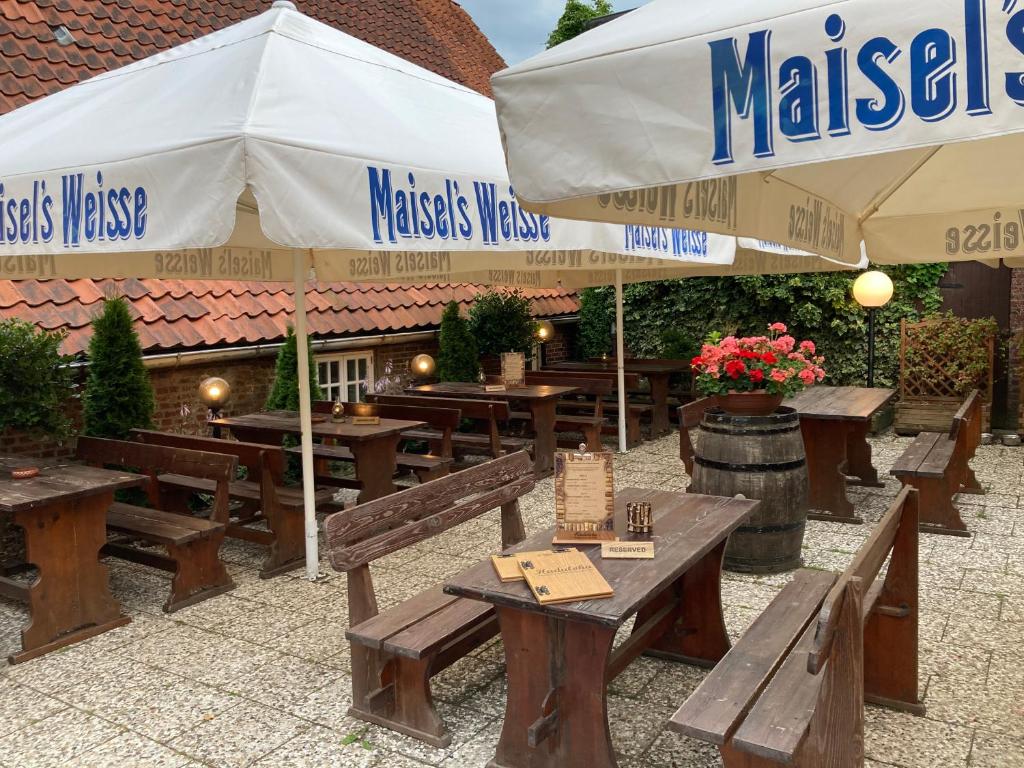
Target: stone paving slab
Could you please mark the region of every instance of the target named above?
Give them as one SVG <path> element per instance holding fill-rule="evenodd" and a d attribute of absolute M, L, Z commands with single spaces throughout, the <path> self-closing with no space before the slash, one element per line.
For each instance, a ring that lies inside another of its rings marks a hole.
<path fill-rule="evenodd" d="M 327 577 L 312 585 L 295 573 L 264 581 L 257 576 L 263 550 L 245 542 L 228 541 L 223 552 L 237 589 L 169 616 L 160 611 L 169 589 L 165 575 L 134 564 L 110 561 L 112 590 L 133 617 L 132 624 L 17 667 L 0 666 L 0 768 L 121 768 L 327 768 L 478 768 L 491 758 L 501 727 L 507 691 L 502 644 L 495 639 L 435 678 L 434 694 L 454 736 L 452 746 L 441 750 L 349 717 L 351 660 L 344 634 L 347 623 L 346 578 L 321 561 Z M 1024 509 L 1021 492 L 1024 450 L 982 445 L 973 465 L 988 494 L 959 497 L 958 505 L 973 537 L 921 536 L 921 686 L 928 711 L 924 718 L 867 707 L 865 742 L 867 768 L 1024 768 Z M 613 739 L 622 768 L 713 768 L 721 765 L 716 749 L 666 730 L 665 722 L 701 681 L 704 670 L 641 657 L 608 687 Z M 498 550 L 500 521 L 495 512 L 376 562 L 373 569 L 380 607 L 389 607 Z M 803 556 L 808 567 L 842 570 L 867 536 L 900 486 L 886 475 L 884 488 L 851 488 L 849 496 L 867 523 L 859 527 L 816 521 L 808 523 Z M 614 463 L 616 487 L 647 486 L 681 491 L 687 484 L 674 435 L 642 445 Z M 722 585 L 729 635 L 737 638 L 789 579 L 789 575 L 751 576 L 725 573 Z M 549 526 L 553 515 L 553 486 L 549 478 L 522 502 L 528 533 Z M 0 598 L 0 653 L 15 651 L 26 614 L 20 605 Z M 911 440 L 887 434 L 872 440 L 876 465 L 882 475 Z"/>

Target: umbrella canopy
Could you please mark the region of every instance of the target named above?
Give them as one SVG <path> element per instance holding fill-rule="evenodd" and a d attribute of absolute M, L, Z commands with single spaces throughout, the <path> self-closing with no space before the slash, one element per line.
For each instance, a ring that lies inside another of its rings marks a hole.
<path fill-rule="evenodd" d="M 756 4 L 655 0 L 647 5 L 498 74 L 492 80 L 511 176 L 525 207 L 558 216 L 676 226 L 769 239 L 848 262 L 859 259 L 862 239 L 873 262 L 894 263 L 1024 257 L 1024 178 L 1013 159 L 1020 155 L 1024 116 L 1024 9 L 1013 0 L 904 0 L 896 13 L 889 0 L 765 0 Z"/>

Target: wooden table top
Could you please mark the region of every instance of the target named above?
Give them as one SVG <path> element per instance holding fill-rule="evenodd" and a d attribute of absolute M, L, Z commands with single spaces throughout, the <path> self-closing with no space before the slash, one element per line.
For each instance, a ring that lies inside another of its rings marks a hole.
<path fill-rule="evenodd" d="M 868 421 L 896 395 L 895 390 L 886 388 L 874 388 L 843 386 L 819 386 L 811 387 L 784 401 L 782 405 L 795 408 L 802 416 L 825 420 L 841 420 Z"/>
<path fill-rule="evenodd" d="M 66 501 L 141 485 L 149 479 L 144 476 L 128 472 L 109 470 L 63 461 L 0 456 L 0 512 L 18 512 L 51 504 L 60 501 Z M 38 466 L 41 472 L 34 478 L 22 480 L 11 479 L 10 472 L 15 468 Z"/>
<path fill-rule="evenodd" d="M 498 399 L 541 400 L 557 399 L 580 390 L 577 386 L 537 385 L 529 384 L 525 386 L 501 391 L 486 392 L 482 384 L 463 382 L 440 382 L 407 388 L 406 392 L 414 394 L 465 397 L 475 399 Z"/>
<path fill-rule="evenodd" d="M 641 374 L 668 374 L 689 372 L 691 368 L 690 363 L 686 361 L 680 361 L 673 363 L 639 360 L 625 360 L 623 367 L 625 372 Z M 602 371 L 614 372 L 618 369 L 614 360 L 609 360 L 605 362 L 598 362 L 592 361 L 588 362 L 570 361 L 553 364 L 547 367 L 557 370 Z"/>
<path fill-rule="evenodd" d="M 562 618 L 614 627 L 620 626 L 652 597 L 678 578 L 743 523 L 760 501 L 633 488 L 626 488 L 616 493 L 616 520 L 622 522 L 627 501 L 650 501 L 654 515 L 655 558 L 647 560 L 607 560 L 601 558 L 600 546 L 580 545 L 615 591 L 611 598 L 543 606 L 538 603 L 524 582 L 501 583 L 489 558 L 445 582 L 444 592 Z M 550 549 L 555 528 L 550 528 L 507 550 L 509 552 Z"/>
<path fill-rule="evenodd" d="M 327 437 L 354 442 L 362 441 L 394 435 L 407 430 L 423 428 L 428 425 L 422 421 L 381 418 L 378 425 L 357 425 L 352 423 L 348 416 L 344 422 L 334 422 L 328 417 L 322 414 L 314 414 L 314 420 L 312 424 L 312 435 L 320 437 Z M 301 432 L 298 413 L 290 411 L 270 411 L 213 420 L 211 424 L 229 428 L 234 427 L 268 430 L 282 433 L 297 434 Z"/>

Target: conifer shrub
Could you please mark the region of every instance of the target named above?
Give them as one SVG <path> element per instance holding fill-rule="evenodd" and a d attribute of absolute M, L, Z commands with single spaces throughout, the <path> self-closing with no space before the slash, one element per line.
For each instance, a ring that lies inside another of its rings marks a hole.
<path fill-rule="evenodd" d="M 437 375 L 441 381 L 456 382 L 476 382 L 479 371 L 479 356 L 477 344 L 466 319 L 461 316 L 458 303 L 452 301 L 445 308 L 440 325 L 438 358 L 437 363 Z"/>
<path fill-rule="evenodd" d="M 286 331 L 285 341 L 277 354 L 274 383 L 265 405 L 266 410 L 280 410 L 299 411 L 299 389 L 297 339 L 293 328 L 289 326 Z M 324 395 L 318 384 L 318 379 L 310 341 L 307 336 L 306 342 L 308 351 L 310 396 L 312 401 L 323 399 Z"/>
<path fill-rule="evenodd" d="M 132 325 L 132 317 L 127 303 L 121 296 L 104 299 L 102 312 L 92 320 L 93 334 L 88 347 L 89 368 L 83 399 L 83 430 L 86 435 L 114 439 L 127 439 L 132 428 L 152 429 L 155 406 L 154 395 L 148 372 L 144 367 L 139 339 Z"/>

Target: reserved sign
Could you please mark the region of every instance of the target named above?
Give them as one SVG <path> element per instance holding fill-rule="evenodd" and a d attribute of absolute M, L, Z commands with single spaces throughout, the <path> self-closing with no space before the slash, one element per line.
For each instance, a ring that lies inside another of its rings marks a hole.
<path fill-rule="evenodd" d="M 601 543 L 601 558 L 610 559 L 654 559 L 654 541 L 605 541 Z"/>

